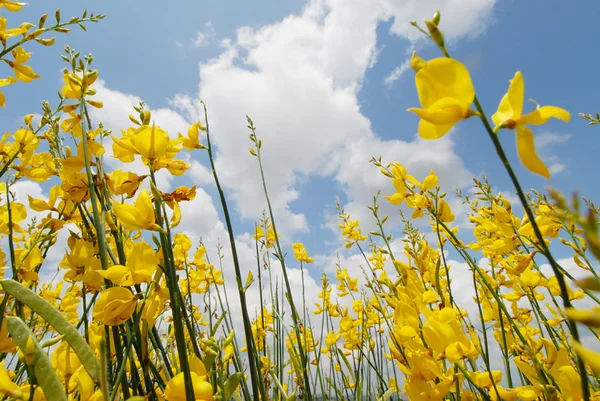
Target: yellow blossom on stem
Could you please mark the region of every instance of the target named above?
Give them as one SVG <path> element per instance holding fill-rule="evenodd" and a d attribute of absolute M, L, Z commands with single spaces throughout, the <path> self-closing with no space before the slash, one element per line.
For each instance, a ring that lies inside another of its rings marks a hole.
<path fill-rule="evenodd" d="M 113 210 L 118 220 L 129 230 L 156 230 L 159 228 L 156 222 L 156 218 L 149 192 L 146 189 L 140 192 L 134 204 L 123 204 L 113 203 Z"/>
<path fill-rule="evenodd" d="M 308 254 L 302 243 L 298 242 L 297 242 L 292 245 L 293 253 L 294 251 L 294 257 L 300 262 L 311 263 L 315 260 L 313 258 L 308 256 Z"/>
<path fill-rule="evenodd" d="M 19 11 L 26 3 L 9 0 L 0 0 L 0 8 L 5 7 L 8 11 L 15 12 Z"/>
<path fill-rule="evenodd" d="M 29 59 L 31 55 L 31 52 L 26 52 L 22 47 L 18 47 L 12 51 L 12 55 L 15 61 L 4 60 L 14 70 L 16 78 L 24 82 L 30 82 L 35 79 L 40 77 L 40 75 L 36 74 L 33 69 L 29 66 L 24 65 Z"/>
<path fill-rule="evenodd" d="M 421 137 L 425 139 L 438 139 L 445 135 L 456 123 L 473 115 L 470 108 L 475 96 L 475 91 L 468 70 L 462 63 L 450 58 L 437 58 L 423 63 L 414 63 L 418 69 L 415 79 L 419 98 L 422 108 L 413 108 L 407 109 L 418 115 L 421 119 L 418 130 Z"/>
<path fill-rule="evenodd" d="M 96 301 L 93 311 L 93 318 L 108 326 L 112 326 L 119 325 L 128 320 L 135 310 L 137 298 L 134 295 L 130 290 L 124 287 L 112 287 L 103 291 Z"/>
<path fill-rule="evenodd" d="M 570 121 L 570 113 L 563 109 L 555 106 L 539 106 L 533 111 L 523 115 L 524 91 L 525 90 L 523 77 L 520 71 L 517 71 L 510 83 L 508 91 L 501 100 L 497 112 L 491 117 L 496 126 L 495 131 L 501 128 L 514 129 L 516 133 L 517 147 L 518 154 L 521 161 L 525 167 L 534 173 L 541 175 L 548 179 L 550 178 L 550 172 L 546 166 L 536 153 L 533 134 L 527 124 L 534 125 L 541 125 L 546 123 L 549 119 L 553 117 L 566 122 Z"/>
<path fill-rule="evenodd" d="M 187 401 L 184 382 L 184 373 L 179 373 L 168 382 L 165 391 L 165 397 L 166 401 Z M 214 399 L 212 385 L 196 373 L 194 372 L 190 372 L 192 378 L 194 393 L 194 397 L 195 401 L 211 401 Z"/>

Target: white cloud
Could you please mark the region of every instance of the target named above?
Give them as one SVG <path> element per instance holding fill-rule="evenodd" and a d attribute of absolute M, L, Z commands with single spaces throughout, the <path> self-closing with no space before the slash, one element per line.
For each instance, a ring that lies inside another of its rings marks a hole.
<path fill-rule="evenodd" d="M 411 66 L 410 63 L 410 58 L 409 56 L 402 64 L 398 66 L 391 72 L 385 77 L 384 81 L 385 85 L 389 87 L 390 86 L 402 76 L 405 72 L 409 71 Z"/>
<path fill-rule="evenodd" d="M 379 21 L 394 17 L 392 33 L 412 40 L 416 38 L 403 21 L 429 16 L 435 8 L 440 8 L 449 39 L 481 32 L 494 1 L 450 1 L 434 3 L 354 0 L 350 3 L 337 1 L 314 1 L 309 3 L 302 14 L 289 16 L 279 22 L 256 29 L 245 27 L 238 29 L 236 40 L 225 41 L 221 56 L 200 65 L 200 97 L 208 103 L 214 141 L 218 146 L 217 166 L 224 184 L 230 190 L 242 217 L 257 220 L 265 206 L 256 161 L 248 156 L 249 141 L 244 142 L 248 132 L 243 116 L 247 114 L 253 118 L 264 144 L 263 151 L 267 181 L 277 217 L 287 233 L 308 230 L 305 217 L 293 212 L 292 203 L 298 199 L 297 183 L 311 175 L 334 176 L 342 185 L 347 186 L 351 201 L 362 205 L 384 181 L 374 178 L 378 173 L 367 165 L 371 155 L 387 154 L 389 160 L 403 159 L 409 156 L 412 162 L 424 166 L 421 170 L 437 165 L 444 171 L 445 182 L 451 186 L 462 182 L 467 172 L 460 160 L 453 152 L 451 140 L 428 143 L 380 140 L 372 133 L 369 121 L 361 114 L 357 95 L 366 71 L 372 64 L 377 53 L 376 28 Z M 363 185 L 358 185 L 352 173 L 358 174 Z M 354 197 L 363 195 L 360 202 Z M 395 154 L 390 149 L 400 152 Z"/>
<path fill-rule="evenodd" d="M 535 136 L 536 146 L 542 158 L 548 165 L 551 174 L 557 174 L 563 171 L 566 167 L 566 165 L 561 157 L 552 151 L 553 145 L 568 142 L 572 136 L 571 134 L 562 134 L 547 132 Z"/>
<path fill-rule="evenodd" d="M 203 30 L 198 32 L 193 40 L 192 45 L 197 48 L 208 46 L 216 37 L 216 32 L 213 25 L 211 21 L 208 21 L 204 26 Z"/>
<path fill-rule="evenodd" d="M 171 100 L 169 107 L 153 110 L 154 119 L 174 137 L 200 116 L 198 98 L 208 103 L 212 142 L 216 145 L 216 165 L 228 198 L 234 200 L 233 207 L 242 219 L 258 220 L 266 206 L 256 159 L 249 154 L 245 114 L 252 117 L 263 140 L 262 152 L 266 178 L 278 226 L 287 242 L 295 233 L 309 230 L 306 217 L 294 211 L 294 202 L 300 199 L 298 184 L 313 176 L 328 177 L 342 189 L 347 199 L 345 209 L 364 222 L 372 221 L 367 206 L 378 189 L 391 192 L 391 184 L 369 162 L 371 156 L 382 156 L 384 161 L 398 161 L 407 167 L 410 173 L 422 179 L 433 167 L 448 192 L 454 186 L 464 186 L 472 175 L 454 151 L 451 136 L 430 143 L 417 138 L 384 140 L 372 132 L 370 122 L 361 112 L 358 96 L 366 72 L 376 61 L 378 53 L 376 31 L 378 22 L 394 18 L 391 33 L 414 42 L 417 33 L 406 21 L 429 16 L 436 7 L 442 9 L 444 29 L 449 39 L 476 34 L 483 30 L 494 1 L 450 0 L 434 3 L 424 3 L 416 1 L 315 0 L 309 2 L 302 13 L 259 28 L 240 27 L 234 39 L 221 41 L 222 51 L 220 55 L 200 65 L 200 86 L 198 96 L 178 95 Z M 196 200 L 181 204 L 184 218 L 178 230 L 190 233 L 196 242 L 201 236 L 211 254 L 219 242 L 225 246 L 223 253 L 229 255 L 228 234 L 219 218 L 215 203 L 202 188 L 198 188 Z M 131 125 L 127 116 L 140 98 L 107 88 L 101 81 L 96 84 L 99 98 L 105 100 L 105 108 L 93 111 L 93 119 L 118 132 Z M 249 269 L 256 269 L 254 245 L 248 234 L 240 234 L 236 241 L 244 278 Z M 200 186 L 211 181 L 210 171 L 196 160 L 192 160 L 190 175 Z M 226 256 L 223 268 L 230 296 L 236 293 L 230 259 Z M 309 275 L 305 277 L 311 299 L 315 297 L 319 286 Z M 291 267 L 288 272 L 295 288 L 300 285 L 300 271 Z M 251 305 L 256 305 L 258 291 L 255 286 L 248 294 Z M 320 266 L 330 273 L 335 262 L 326 259 Z M 398 213 L 382 200 L 382 214 Z M 198 43 L 202 46 L 211 27 L 205 28 Z M 273 265 L 274 279 L 281 274 L 279 266 Z M 362 263 L 353 255 L 349 255 L 354 267 Z M 172 183 L 167 173 L 162 186 L 169 187 Z M 234 314 L 238 302 L 232 302 Z M 111 167 L 120 166 L 113 161 Z"/>

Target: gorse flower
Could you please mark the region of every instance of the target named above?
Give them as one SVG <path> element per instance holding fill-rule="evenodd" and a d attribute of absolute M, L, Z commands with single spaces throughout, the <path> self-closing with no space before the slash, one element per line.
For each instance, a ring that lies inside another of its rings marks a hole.
<path fill-rule="evenodd" d="M 419 60 L 415 62 L 416 55 L 414 55 L 412 64 L 417 73 L 415 78 L 418 95 L 422 108 L 413 108 L 407 109 L 418 115 L 421 119 L 418 130 L 421 137 L 425 139 L 438 139 L 445 135 L 456 123 L 473 115 L 470 108 L 475 96 L 475 91 L 468 70 L 462 63 L 450 58 L 438 58 L 427 61 Z"/>
<path fill-rule="evenodd" d="M 552 117 L 559 119 L 566 122 L 570 121 L 570 114 L 564 109 L 554 106 L 539 106 L 533 111 L 523 115 L 524 93 L 525 88 L 523 77 L 519 70 L 510 82 L 508 91 L 501 100 L 497 112 L 491 117 L 496 126 L 496 130 L 501 128 L 514 129 L 516 133 L 517 150 L 520 160 L 527 169 L 548 179 L 550 178 L 550 172 L 547 167 L 539 157 L 535 150 L 534 139 L 533 133 L 527 125 L 540 125 L 544 124 Z"/>

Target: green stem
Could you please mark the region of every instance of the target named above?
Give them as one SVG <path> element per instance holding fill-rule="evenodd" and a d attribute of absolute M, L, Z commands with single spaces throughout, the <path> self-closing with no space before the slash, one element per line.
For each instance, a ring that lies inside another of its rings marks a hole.
<path fill-rule="evenodd" d="M 256 151 L 263 187 L 275 238 L 275 242 L 277 247 L 278 259 L 280 262 L 282 270 L 284 282 L 286 286 L 287 296 L 288 302 L 290 305 L 293 323 L 298 341 L 298 348 L 302 365 L 304 386 L 304 390 L 308 400 L 312 400 L 312 396 L 311 391 L 309 375 L 309 366 L 306 353 L 300 340 L 301 336 L 300 329 L 300 324 L 297 311 L 293 299 L 293 293 L 290 285 L 282 250 L 276 228 L 273 210 L 268 193 L 261 156 L 260 146 L 256 145 Z M 250 119 L 248 118 L 253 135 L 256 138 L 255 128 Z"/>
<path fill-rule="evenodd" d="M 535 220 L 535 217 L 527 201 L 525 194 L 497 136 L 486 117 L 483 109 L 476 96 L 473 101 L 479 113 L 480 113 L 483 124 L 494 146 L 496 151 L 506 170 L 514 186 L 521 203 L 532 227 L 537 240 L 544 254 L 548 260 L 559 285 L 564 308 L 568 308 L 572 307 L 562 269 L 553 257 Z M 581 378 L 582 392 L 585 401 L 589 401 L 590 397 L 590 392 L 588 382 L 588 378 L 583 360 L 577 355 L 577 363 Z M 577 327 L 574 321 L 568 320 L 568 325 L 573 338 L 576 342 L 580 341 Z"/>
<path fill-rule="evenodd" d="M 210 140 L 209 125 L 207 114 L 206 105 L 202 102 L 204 112 L 206 128 L 207 148 L 210 163 L 214 179 L 223 209 L 223 211 L 226 222 L 230 243 L 240 303 L 246 340 L 247 340 L 248 358 L 253 395 L 254 399 L 258 399 L 259 393 L 262 400 L 267 400 L 263 382 L 259 379 L 259 375 L 255 358 L 255 349 L 245 293 L 243 288 L 241 272 L 233 230 L 225 196 L 217 174 L 213 156 L 212 147 Z"/>

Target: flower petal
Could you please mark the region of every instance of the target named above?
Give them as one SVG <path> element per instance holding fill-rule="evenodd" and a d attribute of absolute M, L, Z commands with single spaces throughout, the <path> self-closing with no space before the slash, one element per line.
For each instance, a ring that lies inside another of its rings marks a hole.
<path fill-rule="evenodd" d="M 454 123 L 447 124 L 441 125 L 437 125 L 430 123 L 425 120 L 421 119 L 419 124 L 418 129 L 419 134 L 423 139 L 430 140 L 438 139 L 444 136 L 454 125 Z"/>
<path fill-rule="evenodd" d="M 425 109 L 419 108 L 411 108 L 407 110 L 413 112 L 423 119 L 433 124 L 446 124 L 455 123 L 463 119 L 468 110 L 468 104 L 462 103 L 458 99 L 445 97 L 437 101 L 429 107 Z"/>
<path fill-rule="evenodd" d="M 508 91 L 501 100 L 496 113 L 492 117 L 492 119 L 497 126 L 504 121 L 511 119 L 514 120 L 518 119 L 522 113 L 524 98 L 524 81 L 521 72 L 517 71 L 510 83 Z"/>
<path fill-rule="evenodd" d="M 549 119 L 553 117 L 566 122 L 570 121 L 570 113 L 564 109 L 554 106 L 542 106 L 534 111 L 525 115 L 520 118 L 519 123 L 524 124 L 538 125 L 545 124 Z"/>
<path fill-rule="evenodd" d="M 519 124 L 516 129 L 516 135 L 517 149 L 521 162 L 526 168 L 535 173 L 543 176 L 548 180 L 550 177 L 550 172 L 546 166 L 536 153 L 534 142 L 534 136 L 531 130 L 526 126 Z"/>
<path fill-rule="evenodd" d="M 447 58 L 436 58 L 425 63 L 424 67 L 418 72 L 415 79 L 419 98 L 421 104 L 425 109 L 431 106 L 438 100 L 445 97 L 455 98 L 468 105 L 472 104 L 475 94 L 475 92 L 468 69 L 461 63 L 453 59 Z"/>

